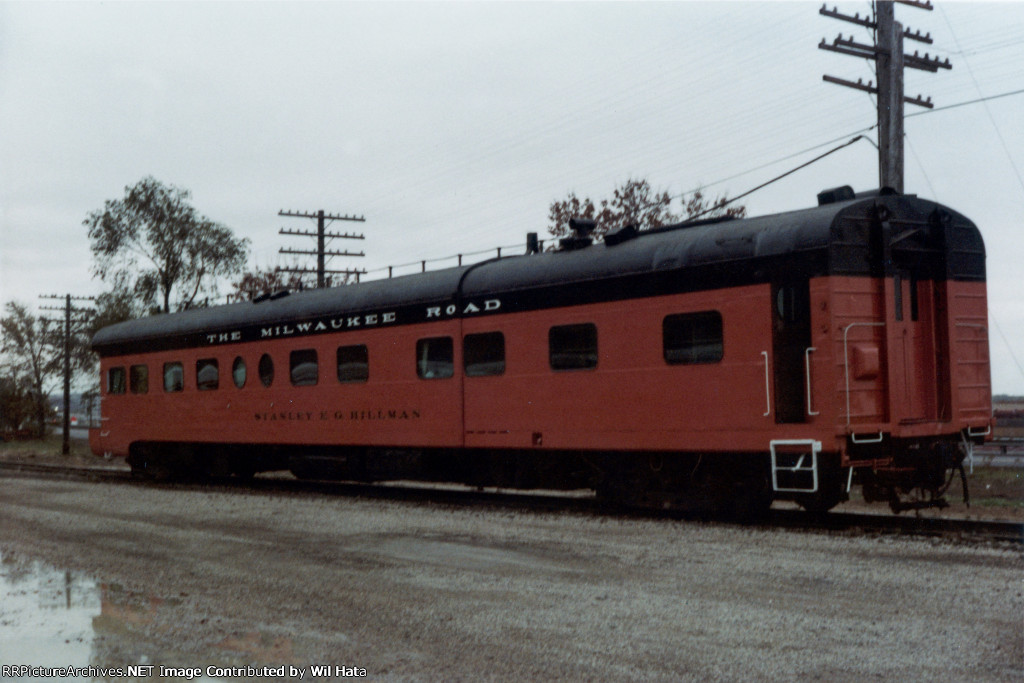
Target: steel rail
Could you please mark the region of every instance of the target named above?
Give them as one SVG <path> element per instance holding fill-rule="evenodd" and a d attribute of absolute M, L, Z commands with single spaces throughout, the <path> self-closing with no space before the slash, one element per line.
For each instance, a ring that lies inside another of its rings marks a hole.
<path fill-rule="evenodd" d="M 124 468 L 70 467 L 0 460 L 0 476 L 38 476 L 185 490 L 206 490 L 300 496 L 317 495 L 368 498 L 388 501 L 521 510 L 543 512 L 607 515 L 629 518 L 722 524 L 737 524 L 726 516 L 707 513 L 639 509 L 597 500 L 592 493 L 555 491 L 541 493 L 512 491 L 490 487 L 482 489 L 459 484 L 439 484 L 415 482 L 367 483 L 340 481 L 312 481 L 287 478 L 263 477 L 248 480 L 235 478 L 157 482 L 140 479 Z M 992 542 L 1024 545 L 1024 522 L 846 512 L 813 514 L 799 510 L 772 509 L 764 519 L 743 524 L 749 527 L 850 535 L 883 534 L 913 537 L 939 538 L 950 542 L 974 544 Z"/>

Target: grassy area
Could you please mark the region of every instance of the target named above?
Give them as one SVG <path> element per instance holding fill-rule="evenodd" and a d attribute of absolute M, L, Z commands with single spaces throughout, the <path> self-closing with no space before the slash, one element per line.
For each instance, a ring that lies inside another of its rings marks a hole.
<path fill-rule="evenodd" d="M 35 458 L 43 458 L 47 459 L 65 457 L 79 459 L 93 458 L 87 439 L 70 439 L 70 456 L 62 456 L 62 435 L 58 429 L 57 433 L 52 433 L 41 439 L 15 440 L 0 443 L 0 458 L 14 459 Z"/>
<path fill-rule="evenodd" d="M 1024 508 L 1024 469 L 1004 467 L 976 467 L 973 474 L 968 474 L 968 484 L 971 496 L 971 505 Z M 959 486 L 954 486 L 958 492 Z"/>

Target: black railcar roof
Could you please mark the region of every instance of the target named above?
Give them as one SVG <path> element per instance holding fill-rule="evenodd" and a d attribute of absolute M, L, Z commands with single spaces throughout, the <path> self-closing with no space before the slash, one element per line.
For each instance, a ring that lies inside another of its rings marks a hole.
<path fill-rule="evenodd" d="M 787 213 L 693 225 L 681 224 L 643 233 L 612 246 L 601 243 L 580 249 L 498 259 L 472 265 L 333 288 L 294 293 L 277 299 L 233 304 L 139 319 L 105 327 L 95 335 L 92 347 L 104 355 L 219 344 L 225 341 L 244 342 L 281 334 L 270 327 L 311 322 L 304 333 L 313 334 L 343 328 L 347 317 L 365 315 L 376 324 L 405 324 L 486 311 L 484 299 L 501 300 L 500 313 L 768 281 L 784 272 L 809 276 L 830 274 L 879 275 L 877 259 L 870 259 L 874 241 L 885 240 L 896 251 L 917 258 L 941 245 L 942 271 L 927 274 L 935 278 L 984 280 L 984 249 L 978 229 L 965 217 L 936 203 L 911 196 L 886 196 L 846 201 Z"/>

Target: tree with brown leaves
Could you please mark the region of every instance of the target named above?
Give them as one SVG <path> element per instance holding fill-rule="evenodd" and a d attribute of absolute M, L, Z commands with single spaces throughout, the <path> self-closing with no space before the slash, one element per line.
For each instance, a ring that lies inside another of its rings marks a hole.
<path fill-rule="evenodd" d="M 553 201 L 549 208 L 549 232 L 555 239 L 570 235 L 569 221 L 573 218 L 595 219 L 598 225 L 592 235 L 599 240 L 609 231 L 628 225 L 635 225 L 640 230 L 648 230 L 687 220 L 724 216 L 744 217 L 747 209 L 742 206 L 728 206 L 728 199 L 724 195 L 709 201 L 700 190 L 683 201 L 683 215 L 676 215 L 671 210 L 672 197 L 666 191 L 654 192 L 647 180 L 631 178 L 614 190 L 613 198 L 600 200 L 599 207 L 588 197 L 581 200 L 573 191 L 566 199 Z"/>

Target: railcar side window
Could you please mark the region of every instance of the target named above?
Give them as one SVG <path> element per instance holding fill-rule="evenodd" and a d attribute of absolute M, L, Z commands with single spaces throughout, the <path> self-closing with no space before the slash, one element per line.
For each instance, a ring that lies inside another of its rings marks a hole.
<path fill-rule="evenodd" d="M 465 336 L 463 350 L 465 375 L 470 376 L 502 375 L 505 370 L 505 343 L 503 334 L 499 332 L 491 332 L 487 333 L 471 334 Z"/>
<path fill-rule="evenodd" d="M 273 381 L 274 375 L 274 367 L 272 357 L 268 354 L 264 354 L 260 359 L 258 366 L 258 373 L 262 384 L 266 387 L 270 387 Z"/>
<path fill-rule="evenodd" d="M 318 358 L 316 350 L 312 349 L 304 349 L 290 352 L 290 376 L 292 385 L 297 386 L 309 386 L 316 385 L 318 380 Z"/>
<path fill-rule="evenodd" d="M 124 394 L 126 390 L 126 376 L 124 367 L 119 366 L 108 369 L 107 388 L 109 394 Z"/>
<path fill-rule="evenodd" d="M 453 342 L 451 337 L 437 337 L 417 340 L 417 373 L 420 378 L 430 379 L 451 378 L 454 373 L 454 365 Z"/>
<path fill-rule="evenodd" d="M 670 315 L 663 320 L 663 351 L 666 364 L 686 364 L 713 363 L 721 361 L 723 356 L 723 328 L 721 314 L 717 311 L 706 311 L 694 313 Z"/>
<path fill-rule="evenodd" d="M 237 388 L 243 388 L 246 381 L 246 365 L 244 359 L 240 356 L 235 358 L 232 368 L 232 376 L 234 383 Z"/>
<path fill-rule="evenodd" d="M 590 369 L 596 368 L 598 363 L 598 349 L 597 330 L 595 325 L 590 323 L 551 327 L 549 331 L 549 357 L 550 367 L 554 370 L 567 370 Z"/>
<path fill-rule="evenodd" d="M 129 373 L 129 383 L 130 389 L 133 394 L 143 394 L 148 393 L 148 366 L 144 365 L 131 365 Z"/>
<path fill-rule="evenodd" d="M 337 375 L 339 382 L 347 383 L 354 382 L 368 382 L 369 371 L 368 360 L 368 348 L 364 345 L 338 346 L 337 353 Z"/>
<path fill-rule="evenodd" d="M 163 368 L 164 384 L 164 388 L 165 392 L 179 392 L 183 391 L 183 381 L 184 375 L 182 363 L 179 362 L 165 363 Z"/>
<path fill-rule="evenodd" d="M 776 297 L 776 311 L 780 320 L 790 323 L 801 322 L 804 318 L 809 306 L 806 284 L 802 288 L 794 285 L 785 285 L 779 287 Z"/>
<path fill-rule="evenodd" d="M 199 359 L 196 364 L 196 376 L 197 388 L 202 391 L 219 389 L 219 368 L 217 359 Z"/>

